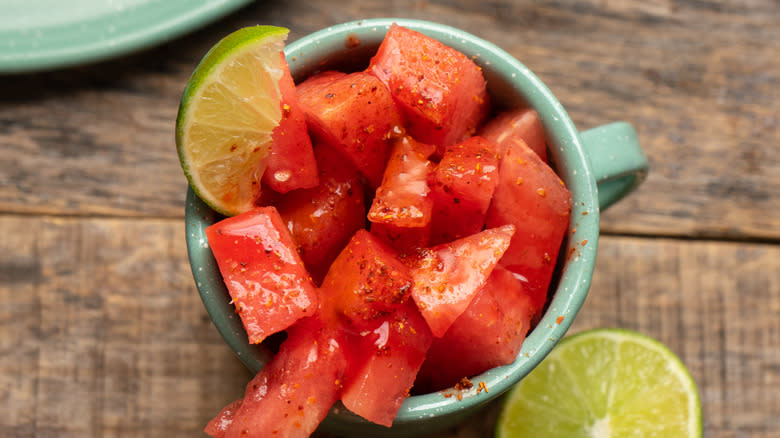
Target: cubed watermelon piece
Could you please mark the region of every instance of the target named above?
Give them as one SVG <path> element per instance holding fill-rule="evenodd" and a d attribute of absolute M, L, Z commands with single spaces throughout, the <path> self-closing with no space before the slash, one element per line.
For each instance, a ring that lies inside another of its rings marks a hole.
<path fill-rule="evenodd" d="M 512 223 L 517 228 L 509 248 L 501 261 L 501 265 L 520 276 L 526 282 L 526 286 L 533 297 L 533 304 L 536 314 L 540 313 L 547 298 L 547 293 L 561 244 L 569 222 L 571 206 L 571 196 L 563 182 L 551 168 L 532 150 L 520 139 L 508 147 L 500 164 L 499 179 L 486 219 L 486 226 L 494 227 Z"/>
<path fill-rule="evenodd" d="M 315 153 L 320 173 L 320 185 L 314 188 L 290 192 L 277 201 L 277 207 L 281 216 L 292 234 L 300 255 L 316 284 L 320 283 L 332 262 L 357 230 L 365 228 L 364 184 L 358 170 L 337 151 L 326 145 L 315 145 Z"/>
<path fill-rule="evenodd" d="M 435 337 L 442 337 L 456 319 L 464 312 L 476 294 L 483 286 L 508 247 L 515 229 L 511 224 L 491 229 L 451 242 L 420 251 L 415 267 L 412 272 L 414 283 L 412 290 L 412 296 Z"/>
<path fill-rule="evenodd" d="M 243 400 L 232 416 L 232 420 L 225 430 L 224 438 L 283 437 L 308 437 L 325 417 L 331 407 L 339 398 L 347 365 L 344 334 L 321 321 L 316 316 L 303 319 L 288 330 L 288 338 L 282 343 L 278 352 L 247 385 Z"/>
<path fill-rule="evenodd" d="M 531 297 L 514 274 L 500 266 L 496 266 L 485 284 L 466 309 L 455 321 L 442 338 L 435 338 L 418 376 L 417 384 L 425 391 L 436 391 L 451 386 L 465 377 L 469 378 L 495 367 L 512 363 L 516 358 L 531 324 Z"/>
<path fill-rule="evenodd" d="M 368 219 L 372 222 L 371 232 L 400 252 L 406 252 L 427 245 L 430 228 L 433 201 L 429 196 L 428 177 L 434 166 L 427 158 L 435 151 L 435 146 L 417 142 L 407 135 L 396 142 L 385 170 L 382 183 L 377 190 L 368 214 Z"/>
<path fill-rule="evenodd" d="M 411 136 L 422 142 L 437 145 L 439 157 L 444 151 L 444 147 L 462 140 L 473 134 L 487 116 L 490 106 L 485 81 L 480 67 L 462 53 L 418 32 L 393 24 L 389 30 L 367 70 L 385 83 L 408 118 L 407 129 Z"/>
<path fill-rule="evenodd" d="M 210 246 L 233 302 L 247 332 L 250 343 L 260 343 L 269 335 L 285 329 L 302 317 L 312 315 L 318 307 L 317 291 L 298 253 L 289 231 L 274 207 L 258 207 L 245 213 L 222 220 L 206 228 L 205 232 Z"/>
<path fill-rule="evenodd" d="M 412 300 L 408 300 L 389 315 L 376 319 L 372 327 L 360 333 L 354 355 L 350 359 L 351 369 L 346 377 L 341 400 L 349 410 L 372 422 L 390 427 L 402 403 L 409 393 L 433 339 L 431 332 Z"/>
<path fill-rule="evenodd" d="M 285 57 L 281 54 L 283 74 L 279 84 L 282 100 L 282 117 L 278 126 L 273 130 L 272 135 L 273 142 L 262 182 L 276 192 L 285 193 L 295 189 L 316 187 L 319 183 L 317 165 L 312 148 L 312 144 L 308 132 L 304 113 L 299 104 L 294 84 Z"/>
<path fill-rule="evenodd" d="M 544 162 L 548 162 L 547 155 L 546 138 L 543 126 L 537 112 L 528 108 L 521 108 L 503 112 L 486 123 L 479 131 L 479 135 L 497 144 L 502 156 L 510 144 L 516 143 L 519 139 L 524 141 Z"/>
<path fill-rule="evenodd" d="M 428 196 L 429 189 L 427 179 L 434 165 L 427 159 L 433 152 L 436 147 L 417 142 L 406 136 L 396 142 L 384 172 L 382 183 L 377 190 L 367 217 L 372 223 L 386 223 L 408 228 L 418 228 L 429 224 L 432 206 L 432 202 Z"/>
<path fill-rule="evenodd" d="M 375 320 L 391 314 L 408 299 L 412 286 L 412 280 L 410 268 L 400 261 L 395 251 L 369 232 L 363 229 L 356 232 L 349 242 L 332 264 L 322 283 L 321 294 L 326 311 L 346 316 L 347 320 L 358 332 L 373 326 Z"/>
<path fill-rule="evenodd" d="M 315 75 L 298 85 L 297 90 L 299 101 L 306 115 L 307 124 L 313 136 L 338 149 L 352 162 L 369 181 L 374 188 L 379 186 L 390 151 L 390 143 L 393 131 L 404 125 L 403 116 L 386 87 L 375 77 L 363 72 L 357 72 L 346 75 L 328 73 L 324 78 Z"/>
<path fill-rule="evenodd" d="M 481 137 L 475 136 L 447 148 L 439 164 L 430 179 L 431 197 L 434 203 L 431 230 L 430 244 L 434 245 L 450 241 L 473 234 L 483 229 L 486 213 L 498 181 L 498 169 L 499 157 L 496 144 Z"/>

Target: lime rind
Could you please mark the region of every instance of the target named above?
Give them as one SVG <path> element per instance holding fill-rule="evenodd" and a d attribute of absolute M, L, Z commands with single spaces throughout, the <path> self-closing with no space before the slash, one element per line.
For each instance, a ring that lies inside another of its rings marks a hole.
<path fill-rule="evenodd" d="M 259 193 L 259 181 L 264 171 L 265 159 L 269 154 L 273 130 L 281 120 L 281 93 L 278 83 L 284 71 L 282 67 L 282 52 L 289 30 L 274 26 L 254 26 L 240 29 L 220 40 L 203 58 L 192 74 L 184 90 L 179 108 L 176 129 L 176 143 L 181 166 L 193 191 L 211 208 L 224 215 L 236 215 L 250 208 Z"/>
<path fill-rule="evenodd" d="M 608 328 L 590 330 L 570 336 L 562 341 L 541 364 L 507 394 L 496 428 L 496 438 L 517 438 L 529 436 L 601 438 L 630 436 L 645 437 L 702 437 L 702 416 L 699 395 L 694 381 L 684 364 L 669 348 L 656 340 L 629 330 Z"/>

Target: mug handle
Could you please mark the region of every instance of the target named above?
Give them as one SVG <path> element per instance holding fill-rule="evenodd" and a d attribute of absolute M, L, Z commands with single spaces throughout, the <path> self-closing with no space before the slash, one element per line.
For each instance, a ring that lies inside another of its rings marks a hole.
<path fill-rule="evenodd" d="M 647 176 L 648 168 L 648 161 L 639 144 L 636 132 L 632 126 L 625 122 L 615 122 L 581 132 L 580 136 L 586 153 L 591 163 L 591 169 L 597 183 L 599 205 L 601 212 L 624 197 L 639 186 Z"/>

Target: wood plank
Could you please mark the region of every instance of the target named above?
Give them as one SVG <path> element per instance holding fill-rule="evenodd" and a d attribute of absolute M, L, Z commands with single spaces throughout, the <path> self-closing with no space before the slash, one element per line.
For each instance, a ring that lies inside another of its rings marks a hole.
<path fill-rule="evenodd" d="M 197 295 L 186 259 L 183 224 L 178 221 L 85 220 L 48 218 L 1 217 L 0 226 L 4 236 L 0 244 L 0 400 L 5 415 L 0 418 L 0 428 L 15 437 L 51 436 L 66 437 L 103 436 L 107 437 L 166 436 L 194 436 L 203 427 L 205 419 L 219 410 L 245 383 L 249 375 L 224 344 L 208 318 Z"/>
<path fill-rule="evenodd" d="M 92 218 L 39 218 L 0 214 L 0 323 L 0 405 L 5 415 L 0 416 L 0 428 L 16 437 L 49 436 L 161 437 L 198 435 L 205 422 L 228 402 L 241 395 L 249 376 L 213 328 L 195 291 L 186 257 L 183 223 L 179 220 Z M 603 237 L 591 294 L 571 331 L 610 326 L 634 329 L 663 341 L 684 360 L 699 385 L 704 411 L 706 437 L 780 437 L 780 318 L 780 245 L 611 237 Z M 438 434 L 436 438 L 474 438 L 486 436 L 492 429 L 499 405 L 495 404 L 457 430 Z"/>
<path fill-rule="evenodd" d="M 780 41 L 780 11 L 775 0 L 760 0 L 748 3 L 687 1 L 646 3 L 640 0 L 558 2 L 385 1 L 325 0 L 317 2 L 260 2 L 210 27 L 152 50 L 112 62 L 51 73 L 4 78 L 0 115 L 0 211 L 54 214 L 89 214 L 130 216 L 181 217 L 183 208 L 185 183 L 174 152 L 173 129 L 179 97 L 191 71 L 210 45 L 234 28 L 257 23 L 274 23 L 292 28 L 291 39 L 341 21 L 380 16 L 404 16 L 444 22 L 462 28 L 497 43 L 533 69 L 559 97 L 580 129 L 623 118 L 636 126 L 651 163 L 650 177 L 640 191 L 604 215 L 604 231 L 627 234 L 689 235 L 741 239 L 780 240 L 780 150 L 776 146 L 780 141 L 780 56 L 771 41 Z"/>

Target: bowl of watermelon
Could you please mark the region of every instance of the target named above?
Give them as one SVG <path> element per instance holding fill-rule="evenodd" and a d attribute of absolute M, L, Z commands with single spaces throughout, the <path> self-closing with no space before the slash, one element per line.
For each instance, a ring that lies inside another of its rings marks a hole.
<path fill-rule="evenodd" d="M 594 269 L 599 233 L 599 212 L 635 189 L 646 176 L 647 162 L 632 127 L 622 121 L 579 133 L 552 92 L 523 64 L 495 45 L 450 26 L 417 20 L 388 18 L 356 21 L 333 26 L 285 45 L 286 30 L 266 27 L 239 31 L 210 50 L 188 83 L 177 123 L 177 147 L 190 183 L 185 211 L 188 252 L 196 286 L 219 333 L 255 376 L 247 385 L 245 394 L 218 413 L 205 429 L 211 436 L 308 436 L 317 429 L 345 436 L 414 436 L 454 425 L 501 395 L 533 369 L 565 334 L 585 300 Z M 264 130 L 234 127 L 253 117 L 272 120 Z M 236 100 L 211 111 L 202 109 L 220 99 Z M 265 100 L 249 96 L 263 87 Z M 235 77 L 254 83 L 241 89 Z M 205 138 L 224 138 L 206 146 Z M 247 105 L 246 115 L 235 109 Z M 213 165 L 221 155 L 231 157 Z"/>

